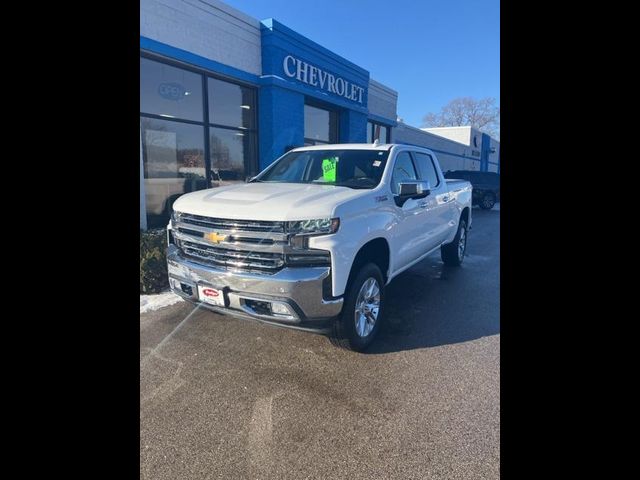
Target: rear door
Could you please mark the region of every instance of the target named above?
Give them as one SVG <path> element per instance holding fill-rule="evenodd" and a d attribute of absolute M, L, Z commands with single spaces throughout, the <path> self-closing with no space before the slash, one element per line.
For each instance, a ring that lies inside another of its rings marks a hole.
<path fill-rule="evenodd" d="M 450 194 L 446 181 L 441 175 L 436 167 L 435 160 L 432 155 L 422 152 L 413 151 L 412 153 L 418 172 L 419 179 L 429 181 L 431 188 L 431 193 L 422 201 L 427 204 L 423 207 L 426 211 L 422 235 L 424 235 L 423 248 L 425 252 L 438 246 L 449 236 L 452 228 L 455 228 L 453 195 Z"/>

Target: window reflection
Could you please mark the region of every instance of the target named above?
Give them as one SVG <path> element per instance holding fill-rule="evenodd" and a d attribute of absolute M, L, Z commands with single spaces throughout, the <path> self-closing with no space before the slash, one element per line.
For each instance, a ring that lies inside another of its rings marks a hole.
<path fill-rule="evenodd" d="M 390 143 L 389 131 L 389 127 L 375 122 L 367 121 L 367 143 L 372 143 L 377 139 L 381 143 Z"/>
<path fill-rule="evenodd" d="M 337 142 L 337 116 L 336 112 L 305 104 L 304 107 L 304 137 L 305 145 L 325 144 Z"/>
<path fill-rule="evenodd" d="M 245 166 L 254 155 L 254 150 L 255 134 L 252 132 L 210 127 L 210 150 L 211 154 L 212 186 L 220 186 L 238 182 L 243 182 L 245 179 Z"/>
<path fill-rule="evenodd" d="M 255 128 L 255 93 L 252 89 L 213 78 L 208 78 L 209 94 L 209 122 L 213 124 L 239 128 L 251 129 Z"/>
<path fill-rule="evenodd" d="M 140 58 L 140 111 L 170 118 L 180 118 L 203 122 L 202 93 L 202 76 L 198 74 L 145 58 Z"/>
<path fill-rule="evenodd" d="M 204 134 L 202 126 L 148 118 L 141 118 L 143 161 L 145 181 L 145 193 L 148 227 L 153 228 L 165 225 L 168 221 L 172 204 L 178 196 L 184 193 L 206 188 L 206 183 L 204 157 Z"/>

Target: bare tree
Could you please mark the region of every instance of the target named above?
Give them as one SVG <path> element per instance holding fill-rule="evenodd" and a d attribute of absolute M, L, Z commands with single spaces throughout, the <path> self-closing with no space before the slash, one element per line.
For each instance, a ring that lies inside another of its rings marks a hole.
<path fill-rule="evenodd" d="M 489 97 L 479 99 L 475 99 L 471 97 L 461 97 L 452 100 L 442 108 L 440 112 L 436 113 L 429 113 L 423 117 L 423 127 L 471 126 L 483 131 L 499 139 L 500 131 L 500 109 L 495 98 Z"/>

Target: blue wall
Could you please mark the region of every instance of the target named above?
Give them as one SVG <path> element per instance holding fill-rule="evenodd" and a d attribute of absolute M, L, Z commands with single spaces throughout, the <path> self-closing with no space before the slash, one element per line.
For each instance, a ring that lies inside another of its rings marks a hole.
<path fill-rule="evenodd" d="M 366 113 L 369 76 L 369 72 L 297 33 L 273 19 L 261 21 L 262 65 L 262 79 L 271 77 L 282 80 L 287 87 L 295 89 L 305 94 L 349 108 L 358 109 Z M 289 55 L 298 58 L 308 64 L 321 69 L 337 78 L 341 78 L 363 89 L 362 102 L 351 100 L 318 86 L 314 86 L 287 75 L 283 65 L 284 59 Z"/>
<path fill-rule="evenodd" d="M 261 21 L 262 63 L 262 75 L 259 80 L 258 104 L 259 144 L 259 167 L 263 169 L 284 153 L 287 146 L 302 146 L 304 142 L 304 110 L 305 96 L 325 103 L 327 107 L 336 110 L 339 115 L 339 141 L 344 143 L 366 142 L 366 133 L 369 72 L 315 43 L 272 19 Z M 338 78 L 362 89 L 361 102 L 329 91 L 320 87 L 318 81 L 315 86 L 287 75 L 283 65 L 284 60 L 289 55 Z"/>
<path fill-rule="evenodd" d="M 367 134 L 366 130 L 367 124 L 367 114 L 350 110 L 343 110 L 340 115 L 339 128 L 339 138 L 342 143 L 366 143 L 367 139 Z"/>
<path fill-rule="evenodd" d="M 258 92 L 258 111 L 259 115 L 258 124 L 260 157 L 259 162 L 259 171 L 265 168 L 285 152 L 287 146 L 302 146 L 304 142 L 304 96 L 290 90 L 275 86 L 262 86 Z"/>
<path fill-rule="evenodd" d="M 485 172 L 488 171 L 488 165 L 490 152 L 491 142 L 490 136 L 488 134 L 482 133 L 481 148 L 481 163 L 480 170 Z"/>
<path fill-rule="evenodd" d="M 140 47 L 141 49 L 171 58 L 223 75 L 231 77 L 257 85 L 259 77 L 253 74 L 221 63 L 181 49 L 171 46 L 146 37 L 140 36 Z"/>

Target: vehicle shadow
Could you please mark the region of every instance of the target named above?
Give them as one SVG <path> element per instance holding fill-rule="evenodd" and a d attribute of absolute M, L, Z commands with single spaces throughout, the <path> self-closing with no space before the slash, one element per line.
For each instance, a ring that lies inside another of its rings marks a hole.
<path fill-rule="evenodd" d="M 464 342 L 500 333 L 499 263 L 494 258 L 477 255 L 468 255 L 462 267 L 447 267 L 434 255 L 395 278 L 386 288 L 386 310 L 384 320 L 376 340 L 365 353 L 378 354 L 439 346 Z"/>

